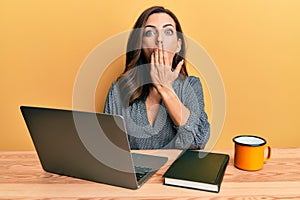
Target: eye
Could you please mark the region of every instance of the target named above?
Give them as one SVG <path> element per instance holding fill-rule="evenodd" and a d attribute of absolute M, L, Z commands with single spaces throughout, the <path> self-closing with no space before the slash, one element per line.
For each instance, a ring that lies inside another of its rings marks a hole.
<path fill-rule="evenodd" d="M 154 32 L 153 30 L 148 30 L 143 34 L 147 37 L 150 37 L 156 34 Z"/>
<path fill-rule="evenodd" d="M 167 29 L 166 31 L 165 29 L 165 34 L 170 36 L 173 35 L 174 31 L 171 29 Z"/>

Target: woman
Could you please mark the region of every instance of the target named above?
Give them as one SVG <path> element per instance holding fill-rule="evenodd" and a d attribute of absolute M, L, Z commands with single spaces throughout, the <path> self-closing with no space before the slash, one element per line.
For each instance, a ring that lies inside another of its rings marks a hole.
<path fill-rule="evenodd" d="M 164 148 L 197 149 L 203 149 L 209 138 L 210 132 L 210 126 L 207 120 L 207 116 L 204 110 L 204 105 L 202 87 L 199 79 L 188 75 L 184 61 L 185 53 L 185 42 L 179 22 L 175 15 L 170 11 L 162 7 L 155 6 L 144 11 L 140 16 L 134 26 L 127 43 L 126 66 L 124 71 L 115 83 L 112 84 L 107 97 L 104 111 L 105 113 L 121 115 L 125 119 L 129 142 L 132 149 L 160 149 Z"/>

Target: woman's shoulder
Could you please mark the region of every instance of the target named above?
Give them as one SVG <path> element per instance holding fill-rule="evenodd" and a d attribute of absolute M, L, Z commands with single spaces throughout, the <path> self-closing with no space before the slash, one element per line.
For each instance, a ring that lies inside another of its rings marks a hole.
<path fill-rule="evenodd" d="M 115 81 L 116 82 L 112 82 L 110 88 L 109 89 L 109 93 L 115 94 L 119 94 L 120 92 L 119 87 L 117 82 Z"/>
<path fill-rule="evenodd" d="M 201 86 L 200 78 L 195 76 L 188 76 L 186 77 L 180 80 L 183 80 L 181 81 L 183 86 L 188 86 L 186 85 L 193 86 L 199 86 L 199 85 Z"/>
<path fill-rule="evenodd" d="M 193 76 L 187 76 L 186 79 L 188 82 L 200 82 L 200 81 L 199 77 Z"/>
<path fill-rule="evenodd" d="M 110 86 L 110 90 L 114 90 L 118 89 L 118 86 L 117 81 L 113 81 L 115 82 L 112 82 Z"/>
<path fill-rule="evenodd" d="M 199 77 L 193 76 L 188 76 L 186 77 L 179 77 L 175 82 L 173 85 L 173 87 L 176 92 L 179 96 L 187 92 L 188 94 L 191 91 L 202 91 L 202 85 L 200 81 Z"/>

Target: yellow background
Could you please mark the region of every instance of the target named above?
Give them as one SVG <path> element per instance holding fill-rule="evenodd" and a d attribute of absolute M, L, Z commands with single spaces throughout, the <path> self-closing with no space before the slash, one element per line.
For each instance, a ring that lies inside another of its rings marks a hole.
<path fill-rule="evenodd" d="M 232 138 L 239 134 L 253 134 L 265 137 L 273 147 L 300 147 L 300 93 L 299 75 L 300 71 L 300 0 L 259 0 L 245 1 L 229 0 L 225 1 L 211 0 L 176 0 L 164 0 L 160 1 L 144 0 L 112 0 L 108 1 L 52 0 L 41 1 L 35 0 L 0 0 L 0 86 L 1 90 L 0 107 L 0 150 L 29 150 L 33 148 L 29 135 L 19 110 L 19 105 L 32 105 L 67 109 L 72 108 L 72 92 L 76 76 L 81 64 L 88 54 L 100 43 L 114 35 L 132 28 L 134 22 L 142 11 L 152 5 L 162 5 L 172 10 L 178 17 L 182 25 L 184 33 L 195 40 L 205 48 L 217 65 L 223 80 L 226 92 L 227 102 L 227 110 L 225 124 L 216 148 L 232 147 Z M 109 68 L 110 72 L 107 80 L 101 80 L 104 85 L 103 93 L 97 94 L 98 99 L 95 103 L 97 110 L 101 111 L 108 87 L 115 76 L 120 72 L 122 67 Z M 205 90 L 208 113 L 210 113 L 209 92 Z M 121 65 L 123 59 L 118 59 L 114 64 Z"/>

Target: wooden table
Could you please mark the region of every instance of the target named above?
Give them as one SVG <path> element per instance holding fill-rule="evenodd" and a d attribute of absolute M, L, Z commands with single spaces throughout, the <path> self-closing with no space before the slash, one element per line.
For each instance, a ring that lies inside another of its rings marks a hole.
<path fill-rule="evenodd" d="M 220 193 L 212 193 L 199 190 L 188 189 L 163 185 L 163 180 L 162 175 L 174 160 L 179 151 L 173 150 L 169 150 L 155 151 L 160 155 L 164 155 L 169 157 L 168 163 L 162 168 L 138 190 L 133 190 L 92 182 L 49 173 L 43 171 L 40 165 L 37 155 L 34 151 L 25 151 L 19 152 L 11 151 L 4 151 L 0 152 L 0 199 L 102 199 L 167 199 L 258 199 L 300 199 L 300 148 L 290 148 L 286 149 L 273 149 L 272 159 L 265 164 L 263 169 L 259 171 L 253 172 L 244 171 L 237 169 L 233 166 L 233 149 L 212 151 L 230 154 L 230 161 L 223 180 Z"/>

